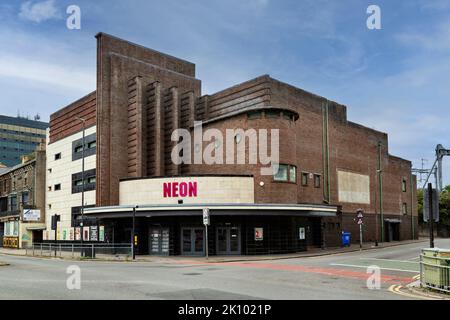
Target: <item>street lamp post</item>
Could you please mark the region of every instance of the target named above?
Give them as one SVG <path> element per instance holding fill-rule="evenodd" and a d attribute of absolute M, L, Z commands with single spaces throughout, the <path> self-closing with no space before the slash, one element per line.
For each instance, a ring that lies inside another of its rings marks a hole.
<path fill-rule="evenodd" d="M 83 247 L 84 227 L 84 190 L 85 180 L 84 176 L 85 168 L 85 124 L 86 120 L 82 118 L 77 116 L 76 118 L 82 122 L 82 193 L 81 214 L 81 220 L 80 227 L 81 235 L 80 239 L 81 247 L 81 254 L 83 257 Z"/>
<path fill-rule="evenodd" d="M 135 223 L 136 210 L 138 207 L 139 206 L 134 206 L 133 209 L 132 227 L 132 257 L 134 261 L 135 259 L 135 251 L 136 240 Z"/>

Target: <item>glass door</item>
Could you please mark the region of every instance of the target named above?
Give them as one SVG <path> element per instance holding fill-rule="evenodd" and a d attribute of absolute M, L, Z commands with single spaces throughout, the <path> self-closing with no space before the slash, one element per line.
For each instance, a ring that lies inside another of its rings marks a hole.
<path fill-rule="evenodd" d="M 205 251 L 204 234 L 204 228 L 182 228 L 182 255 L 203 255 Z"/>
<path fill-rule="evenodd" d="M 217 230 L 216 242 L 217 248 L 217 254 L 228 255 L 235 255 L 241 253 L 240 246 L 240 228 L 236 226 L 232 227 L 228 226 L 226 227 L 218 227 Z"/>
<path fill-rule="evenodd" d="M 229 254 L 240 254 L 240 228 L 238 227 L 233 227 L 229 228 Z"/>
<path fill-rule="evenodd" d="M 169 253 L 169 229 L 167 228 L 152 228 L 150 229 L 149 240 L 149 247 L 150 255 L 168 255 Z"/>

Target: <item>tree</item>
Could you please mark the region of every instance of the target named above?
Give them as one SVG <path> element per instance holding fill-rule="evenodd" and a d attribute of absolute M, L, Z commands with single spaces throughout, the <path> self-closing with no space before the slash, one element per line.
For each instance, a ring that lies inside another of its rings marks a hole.
<path fill-rule="evenodd" d="M 440 197 L 439 203 L 439 207 L 440 219 L 439 224 L 444 225 L 450 227 L 450 184 L 442 190 Z M 423 190 L 419 189 L 417 192 L 418 209 L 418 213 L 419 223 L 423 223 Z"/>
<path fill-rule="evenodd" d="M 423 223 L 423 200 L 424 194 L 423 189 L 418 189 L 417 192 L 418 210 L 418 215 L 419 223 Z"/>
<path fill-rule="evenodd" d="M 448 226 L 450 226 L 450 184 L 443 189 L 443 190 L 440 196 L 440 202 L 439 206 L 440 210 L 440 224 Z"/>

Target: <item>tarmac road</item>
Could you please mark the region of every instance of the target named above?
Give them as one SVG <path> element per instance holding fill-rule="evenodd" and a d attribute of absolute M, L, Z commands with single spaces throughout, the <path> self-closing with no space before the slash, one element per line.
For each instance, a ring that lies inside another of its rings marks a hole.
<path fill-rule="evenodd" d="M 43 299 L 169 299 L 183 300 L 200 299 L 212 300 L 219 299 L 337 299 L 354 300 L 413 299 L 393 293 L 388 290 L 392 285 L 405 285 L 413 281 L 413 277 L 418 274 L 419 266 L 418 262 L 420 249 L 427 244 L 422 242 L 379 249 L 316 257 L 250 262 L 207 263 L 193 259 L 169 259 L 162 262 L 120 262 L 70 261 L 55 259 L 43 259 L 4 255 L 0 255 L 0 260 L 10 265 L 0 267 L 0 299 Z M 67 286 L 67 267 L 77 265 L 81 272 L 81 290 L 69 290 Z M 377 266 L 381 268 L 381 289 L 369 290 L 366 283 L 368 277 L 367 266 Z M 443 248 L 450 248 L 450 239 L 437 239 L 436 245 Z"/>

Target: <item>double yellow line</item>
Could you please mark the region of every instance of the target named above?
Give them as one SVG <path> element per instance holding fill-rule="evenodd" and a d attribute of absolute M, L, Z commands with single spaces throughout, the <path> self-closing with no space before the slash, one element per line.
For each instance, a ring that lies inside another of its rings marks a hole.
<path fill-rule="evenodd" d="M 417 299 L 432 300 L 437 300 L 433 298 L 420 295 L 417 295 L 405 292 L 401 290 L 404 287 L 400 285 L 391 285 L 388 290 L 393 293 L 411 298 Z M 417 277 L 416 275 L 415 279 Z"/>

